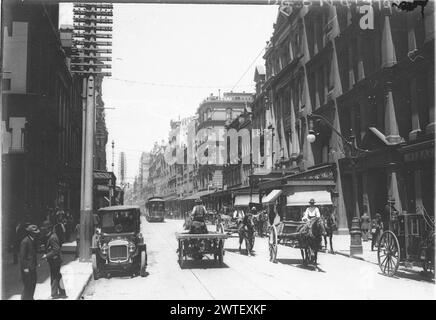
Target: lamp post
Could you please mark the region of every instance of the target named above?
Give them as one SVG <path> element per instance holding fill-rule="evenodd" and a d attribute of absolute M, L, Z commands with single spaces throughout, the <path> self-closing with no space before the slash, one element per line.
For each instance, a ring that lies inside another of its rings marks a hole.
<path fill-rule="evenodd" d="M 326 118 L 320 115 L 310 114 L 306 117 L 309 121 L 309 130 L 307 138 L 307 141 L 311 143 L 315 142 L 316 138 L 316 134 L 313 128 L 313 120 L 316 119 L 323 121 L 330 129 L 338 135 L 350 151 L 345 154 L 346 158 L 350 160 L 352 171 L 353 199 L 354 197 L 354 215 L 351 226 L 350 235 L 351 235 L 350 242 L 350 255 L 353 256 L 357 254 L 362 254 L 363 250 L 362 245 L 360 225 L 360 212 L 358 198 L 357 164 L 360 155 L 368 153 L 370 151 L 359 148 L 356 143 L 356 139 L 352 131 L 349 139 L 345 138 Z"/>

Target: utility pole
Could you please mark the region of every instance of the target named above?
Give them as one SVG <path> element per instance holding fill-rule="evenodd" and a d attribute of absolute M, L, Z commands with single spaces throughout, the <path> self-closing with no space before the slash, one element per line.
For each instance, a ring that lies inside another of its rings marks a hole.
<path fill-rule="evenodd" d="M 112 140 L 112 162 L 111 166 L 112 168 L 112 172 L 114 172 L 114 140 Z"/>
<path fill-rule="evenodd" d="M 100 71 L 104 68 L 109 68 L 112 66 L 101 63 L 101 61 L 111 61 L 110 57 L 106 57 L 99 55 L 102 53 L 111 53 L 111 49 L 98 49 L 97 46 L 110 46 L 111 42 L 105 42 L 97 41 L 97 38 L 112 38 L 111 34 L 107 33 L 96 33 L 99 31 L 112 31 L 112 26 L 101 26 L 97 24 L 112 24 L 112 19 L 104 18 L 112 15 L 112 4 L 98 4 L 80 3 L 74 5 L 74 37 L 83 39 L 73 41 L 79 55 L 72 56 L 74 60 L 71 64 L 73 73 L 80 74 L 83 78 L 83 120 L 81 186 L 80 229 L 80 261 L 84 262 L 90 260 L 90 250 L 92 237 L 93 217 L 93 194 L 94 152 L 96 113 L 96 102 L 95 83 L 96 77 L 107 75 L 110 76 L 110 73 Z"/>

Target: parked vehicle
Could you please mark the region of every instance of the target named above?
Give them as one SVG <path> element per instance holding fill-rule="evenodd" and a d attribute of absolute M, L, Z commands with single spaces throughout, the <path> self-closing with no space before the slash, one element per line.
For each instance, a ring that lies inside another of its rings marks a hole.
<path fill-rule="evenodd" d="M 434 272 L 435 258 L 434 252 L 435 234 L 435 222 L 427 213 L 424 208 L 417 208 L 419 213 L 405 213 L 398 214 L 398 219 L 391 219 L 389 225 L 389 229 L 383 232 L 378 243 L 378 263 L 381 270 L 386 276 L 394 276 L 398 269 L 401 262 L 407 266 L 416 263 L 420 264 L 425 272 Z"/>
<path fill-rule="evenodd" d="M 104 274 L 108 276 L 111 272 L 120 271 L 125 271 L 129 272 L 133 275 L 139 275 L 143 277 L 146 275 L 147 257 L 146 245 L 140 232 L 140 210 L 139 206 L 112 206 L 99 209 L 95 217 L 95 232 L 92 239 L 92 245 L 91 249 L 93 274 L 95 280 Z"/>
<path fill-rule="evenodd" d="M 164 200 L 160 197 L 152 197 L 147 200 L 147 201 L 145 205 L 146 211 L 146 220 L 149 222 L 164 222 L 165 212 L 165 204 Z"/>

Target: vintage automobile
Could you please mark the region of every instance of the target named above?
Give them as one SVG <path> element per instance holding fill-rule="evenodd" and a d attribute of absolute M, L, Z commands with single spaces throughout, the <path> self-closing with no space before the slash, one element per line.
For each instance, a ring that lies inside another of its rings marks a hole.
<path fill-rule="evenodd" d="M 134 276 L 138 274 L 143 277 L 146 275 L 147 257 L 146 245 L 140 232 L 140 210 L 139 206 L 112 206 L 110 207 L 100 208 L 94 216 L 94 227 L 95 231 L 92 240 L 91 254 L 94 280 L 104 275 L 109 276 L 111 272 L 121 271 L 128 272 Z"/>

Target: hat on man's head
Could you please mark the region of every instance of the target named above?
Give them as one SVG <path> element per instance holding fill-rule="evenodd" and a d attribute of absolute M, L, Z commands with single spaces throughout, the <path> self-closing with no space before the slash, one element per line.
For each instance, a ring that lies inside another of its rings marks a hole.
<path fill-rule="evenodd" d="M 257 209 L 254 205 L 251 209 L 252 211 L 256 211 Z"/>
<path fill-rule="evenodd" d="M 202 203 L 202 202 L 201 198 L 197 198 L 196 200 L 195 198 L 195 203 Z"/>
<path fill-rule="evenodd" d="M 395 203 L 395 199 L 391 198 L 388 200 L 388 203 Z"/>
<path fill-rule="evenodd" d="M 38 235 L 40 232 L 39 228 L 35 225 L 30 225 L 26 228 L 26 232 L 31 235 Z"/>
<path fill-rule="evenodd" d="M 375 216 L 377 217 L 375 218 L 381 218 L 381 214 L 379 213 L 378 212 Z"/>
<path fill-rule="evenodd" d="M 310 198 L 309 204 L 315 204 L 315 200 L 312 198 L 311 200 Z"/>

